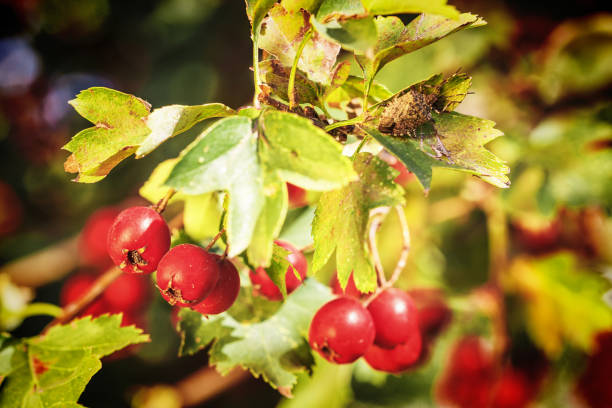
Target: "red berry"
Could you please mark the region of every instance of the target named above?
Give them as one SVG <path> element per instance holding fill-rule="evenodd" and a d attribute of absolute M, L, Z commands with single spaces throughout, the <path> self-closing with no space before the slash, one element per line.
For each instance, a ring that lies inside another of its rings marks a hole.
<path fill-rule="evenodd" d="M 223 312 L 231 307 L 238 295 L 240 287 L 240 278 L 238 272 L 232 263 L 228 259 L 219 260 L 220 269 L 219 274 L 219 278 L 214 288 L 210 294 L 199 303 L 191 308 L 205 315 L 218 314 Z"/>
<path fill-rule="evenodd" d="M 577 386 L 578 395 L 588 403 L 589 407 L 597 408 L 612 407 L 612 384 L 610 374 L 610 367 L 612 367 L 612 331 L 608 331 L 597 334 L 596 341 L 596 346 L 592 354 L 587 361 L 586 367 L 579 379 Z"/>
<path fill-rule="evenodd" d="M 303 188 L 297 186 L 290 183 L 287 183 L 288 196 L 289 200 L 289 208 L 297 208 L 306 206 L 308 204 L 307 199 L 307 194 L 306 190 L 302 189 Z"/>
<path fill-rule="evenodd" d="M 124 314 L 131 313 L 141 310 L 146 307 L 149 299 L 150 291 L 150 282 L 148 278 L 132 274 L 121 274 L 104 292 L 102 296 L 108 308 L 108 312 L 115 313 L 123 312 Z"/>
<path fill-rule="evenodd" d="M 288 243 L 275 240 L 276 244 L 290 251 L 287 257 L 287 259 L 292 266 L 299 274 L 302 280 L 298 279 L 291 267 L 288 268 L 285 277 L 285 281 L 288 294 L 293 292 L 302 282 L 306 278 L 307 272 L 307 261 L 303 254 L 295 247 Z M 279 289 L 269 277 L 264 268 L 258 267 L 255 272 L 251 271 L 249 273 L 250 279 L 257 293 L 262 295 L 271 300 L 282 300 L 282 295 Z"/>
<path fill-rule="evenodd" d="M 525 374 L 511 367 L 504 369 L 493 388 L 493 396 L 491 406 L 498 408 L 523 408 L 527 406 L 531 398 L 531 386 Z"/>
<path fill-rule="evenodd" d="M 422 335 L 428 339 L 433 339 L 449 324 L 452 318 L 452 311 L 447 305 L 440 290 L 431 288 L 421 288 L 409 290 L 408 293 L 412 298 L 417 308 L 419 327 Z"/>
<path fill-rule="evenodd" d="M 138 273 L 150 273 L 156 270 L 159 262 L 163 255 L 168 251 L 170 244 L 170 231 L 162 216 L 150 207 L 131 207 L 121 212 L 116 218 L 109 231 L 107 245 L 108 253 L 115 264 L 125 272 Z"/>
<path fill-rule="evenodd" d="M 181 244 L 168 251 L 159 262 L 157 276 L 157 285 L 163 297 L 172 305 L 176 304 L 180 306 L 191 306 L 207 297 L 213 290 L 219 278 L 219 257 L 198 246 L 190 244 Z"/>
<path fill-rule="evenodd" d="M 404 186 L 414 178 L 414 174 L 409 171 L 401 161 L 395 159 L 394 163 L 390 165 L 401 173 L 393 180 L 399 185 Z"/>
<path fill-rule="evenodd" d="M 312 320 L 309 331 L 309 342 L 312 349 L 329 361 L 341 364 L 353 362 L 363 355 L 372 346 L 375 335 L 374 323 L 368 311 L 356 299 L 347 297 L 340 297 L 325 304 L 317 311 Z"/>
<path fill-rule="evenodd" d="M 369 348 L 364 357 L 368 364 L 374 369 L 391 373 L 400 373 L 414 366 L 419 362 L 422 346 L 422 339 L 419 331 L 413 331 L 412 335 L 405 343 L 398 345 L 391 349 L 386 349 L 373 345 Z"/>
<path fill-rule="evenodd" d="M 377 297 L 372 300 L 368 306 L 368 310 L 372 316 L 376 329 L 376 333 L 375 344 L 384 348 L 392 348 L 407 341 L 418 329 L 418 313 L 415 305 L 411 297 L 405 292 L 395 288 L 389 288 L 380 293 Z"/>
<path fill-rule="evenodd" d="M 63 307 L 80 299 L 87 293 L 95 282 L 96 277 L 87 273 L 80 272 L 69 277 L 64 284 L 60 293 L 60 305 Z M 102 297 L 97 298 L 80 313 L 81 316 L 91 315 L 92 317 L 96 317 L 106 312 L 107 312 L 107 306 Z"/>
<path fill-rule="evenodd" d="M 107 250 L 107 241 L 108 233 L 115 219 L 121 211 L 117 208 L 113 207 L 107 207 L 98 210 L 91 214 L 84 226 L 79 237 L 79 247 L 81 260 L 84 265 L 97 266 L 104 268 L 112 265 L 112 261 L 109 257 Z"/>
<path fill-rule="evenodd" d="M 364 295 L 357 289 L 352 272 L 349 277 L 348 284 L 343 291 L 341 287 L 337 277 L 337 273 L 334 274 L 330 283 L 331 288 L 333 293 L 337 295 L 343 295 L 356 298 L 360 298 Z"/>

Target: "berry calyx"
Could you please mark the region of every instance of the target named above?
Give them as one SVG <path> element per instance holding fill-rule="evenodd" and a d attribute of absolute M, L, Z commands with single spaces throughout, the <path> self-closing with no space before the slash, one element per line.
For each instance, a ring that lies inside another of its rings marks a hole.
<path fill-rule="evenodd" d="M 390 349 L 382 348 L 374 344 L 368 350 L 364 356 L 367 363 L 373 368 L 380 371 L 397 374 L 415 366 L 418 363 L 422 348 L 422 338 L 420 332 L 414 331 L 407 341 Z"/>
<path fill-rule="evenodd" d="M 341 287 L 339 281 L 337 277 L 337 273 L 334 273 L 330 283 L 331 288 L 333 293 L 337 295 L 343 295 L 356 298 L 360 298 L 364 295 L 357 289 L 352 272 L 349 277 L 348 283 L 343 291 Z"/>
<path fill-rule="evenodd" d="M 133 274 L 121 274 L 108 287 L 103 293 L 102 297 L 107 306 L 109 313 L 115 313 L 124 312 L 124 316 L 128 313 L 134 313 L 146 307 L 148 303 L 150 295 L 150 283 L 149 279 Z"/>
<path fill-rule="evenodd" d="M 172 305 L 191 306 L 203 300 L 212 292 L 219 278 L 219 257 L 196 245 L 188 244 L 181 244 L 169 250 L 159 262 L 157 276 L 157 285 L 163 297 Z"/>
<path fill-rule="evenodd" d="M 411 297 L 405 292 L 395 288 L 390 288 L 383 291 L 375 298 L 370 303 L 367 308 L 371 315 L 376 328 L 376 337 L 374 341 L 377 346 L 384 348 L 392 348 L 409 340 L 414 333 L 419 331 L 418 322 L 418 313 L 415 305 Z"/>
<path fill-rule="evenodd" d="M 109 231 L 120 211 L 117 207 L 106 207 L 98 210 L 91 214 L 85 224 L 81 232 L 79 239 L 79 247 L 81 260 L 84 265 L 97 266 L 101 268 L 105 268 L 112 265 L 112 261 L 109 257 L 107 250 L 107 239 Z"/>
<path fill-rule="evenodd" d="M 156 270 L 159 262 L 163 255 L 168 251 L 170 244 L 170 232 L 166 223 L 159 213 L 148 207 L 131 207 L 123 211 L 117 216 L 108 233 L 107 246 L 108 253 L 115 265 L 125 272 L 134 273 L 151 273 Z"/>
<path fill-rule="evenodd" d="M 281 241 L 275 241 L 276 244 L 290 251 L 286 258 L 291 265 L 287 270 L 285 277 L 286 288 L 288 294 L 292 293 L 302 282 L 306 278 L 307 272 L 307 262 L 302 252 L 289 243 Z M 270 300 L 282 300 L 282 295 L 279 289 L 270 278 L 264 268 L 260 267 L 253 271 L 249 271 L 249 276 L 256 292 L 264 296 Z M 296 277 L 293 268 L 299 273 L 301 280 Z"/>
<path fill-rule="evenodd" d="M 240 287 L 240 278 L 237 270 L 229 260 L 218 257 L 219 269 L 219 278 L 214 288 L 208 296 L 194 306 L 192 306 L 192 309 L 199 312 L 204 315 L 212 315 L 221 313 L 230 308 L 236 299 L 238 295 Z"/>
<path fill-rule="evenodd" d="M 350 363 L 363 356 L 373 343 L 375 335 L 374 323 L 368 311 L 356 299 L 347 297 L 340 297 L 325 304 L 317 311 L 312 320 L 309 331 L 309 343 L 312 349 L 316 351 L 328 361 L 340 364 Z"/>

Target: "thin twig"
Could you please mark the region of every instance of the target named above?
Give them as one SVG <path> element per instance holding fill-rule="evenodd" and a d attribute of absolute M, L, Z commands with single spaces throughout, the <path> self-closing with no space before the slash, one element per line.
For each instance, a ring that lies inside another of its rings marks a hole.
<path fill-rule="evenodd" d="M 291 110 L 296 106 L 295 91 L 295 80 L 297 69 L 298 63 L 304 48 L 306 44 L 312 35 L 313 31 L 311 27 L 305 34 L 298 48 L 292 65 L 288 82 L 288 92 L 289 106 Z"/>
<path fill-rule="evenodd" d="M 221 229 L 206 247 L 205 250 L 208 251 L 212 248 L 219 238 L 225 233 L 225 228 Z"/>
<path fill-rule="evenodd" d="M 156 205 L 152 206 L 154 210 L 161 214 L 165 210 L 167 206 L 169 201 L 176 192 L 176 190 L 172 188 L 169 189 L 169 190 L 163 198 L 158 201 Z"/>
<path fill-rule="evenodd" d="M 389 282 L 395 283 L 398 279 L 406 265 L 407 259 L 410 251 L 411 245 L 411 241 L 409 229 L 403 208 L 400 206 L 396 206 L 395 209 L 397 213 L 399 219 L 400 225 L 402 232 L 402 246 L 400 256 Z"/>
<path fill-rule="evenodd" d="M 374 262 L 375 269 L 378 277 L 379 286 L 385 286 L 387 282 L 382 265 L 376 242 L 376 234 L 381 225 L 383 220 L 390 210 L 390 207 L 380 207 L 371 211 L 370 215 L 372 219 L 369 231 L 369 242 L 370 248 Z"/>
<path fill-rule="evenodd" d="M 43 331 L 44 334 L 53 326 L 57 324 L 63 324 L 69 322 L 90 304 L 99 296 L 100 296 L 109 285 L 122 274 L 122 270 L 116 267 L 112 267 L 105 272 L 96 280 L 87 293 L 75 302 L 70 303 L 64 307 L 61 315 L 56 318 L 45 327 Z"/>

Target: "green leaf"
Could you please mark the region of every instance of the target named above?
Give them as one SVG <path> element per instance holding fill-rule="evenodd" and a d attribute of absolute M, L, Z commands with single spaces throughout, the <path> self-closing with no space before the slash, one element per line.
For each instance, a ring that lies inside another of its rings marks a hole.
<path fill-rule="evenodd" d="M 348 158 L 342 155 L 342 147 L 329 135 L 306 119 L 293 114 L 277 111 L 268 111 L 263 114 L 260 122 L 265 135 L 265 140 L 262 144 L 261 158 L 269 168 L 275 169 L 282 179 L 306 189 L 322 191 L 340 187 L 355 179 L 355 173 Z"/>
<path fill-rule="evenodd" d="M 204 239 L 213 237 L 219 232 L 222 214 L 219 208 L 219 204 L 215 193 L 206 193 L 194 196 L 188 195 L 184 196 L 183 222 L 185 231 L 192 239 L 199 241 L 203 241 Z"/>
<path fill-rule="evenodd" d="M 289 221 L 289 216 L 284 225 L 279 236 L 279 240 L 290 243 L 291 244 L 300 250 L 313 244 L 313 240 L 310 232 L 312 228 L 312 223 L 315 211 L 315 206 L 309 206 L 302 209 L 293 210 L 295 215 Z"/>
<path fill-rule="evenodd" d="M 446 4 L 446 0 L 362 0 L 363 5 L 370 14 L 375 15 L 379 15 L 400 14 L 405 13 L 416 14 L 425 13 L 441 15 L 451 18 L 459 18 L 459 12 L 452 6 Z"/>
<path fill-rule="evenodd" d="M 344 84 L 347 80 L 349 76 L 351 68 L 351 63 L 348 61 L 344 61 L 337 64 L 334 68 L 331 77 L 330 84 L 325 90 L 323 97 L 323 99 L 326 99 L 328 95 Z"/>
<path fill-rule="evenodd" d="M 286 279 L 287 270 L 291 269 L 298 276 L 297 271 L 292 267 L 287 258 L 290 252 L 276 244 L 273 245 L 273 253 L 271 265 L 265 269 L 267 274 L 275 285 L 279 288 L 284 298 L 287 296 Z"/>
<path fill-rule="evenodd" d="M 347 80 L 338 88 L 328 94 L 326 98 L 326 102 L 330 107 L 346 111 L 350 103 L 352 105 L 357 104 L 361 106 L 365 92 L 363 78 L 353 76 L 349 76 Z M 368 97 L 368 106 L 374 105 L 386 99 L 390 98 L 393 94 L 381 84 L 373 80 Z M 347 117 L 340 119 L 343 120 L 347 119 Z"/>
<path fill-rule="evenodd" d="M 277 59 L 271 59 L 260 62 L 260 74 L 263 83 L 271 88 L 270 94 L 288 102 L 288 88 L 290 68 L 283 66 Z M 298 70 L 295 78 L 294 91 L 296 99 L 299 103 L 309 103 L 316 106 L 319 102 L 319 90 L 316 84 L 308 79 Z"/>
<path fill-rule="evenodd" d="M 393 182 L 396 172 L 380 159 L 368 153 L 361 153 L 355 158 L 354 167 L 360 179 L 351 183 L 346 187 L 322 194 L 315 215 L 312 231 L 315 247 L 312 269 L 315 273 L 324 266 L 335 251 L 338 277 L 341 287 L 345 288 L 352 271 L 356 285 L 359 290 L 365 293 L 374 291 L 376 287 L 376 275 L 370 261 L 370 257 L 366 248 L 369 211 L 376 207 L 397 205 L 403 203 L 403 189 Z"/>
<path fill-rule="evenodd" d="M 365 16 L 360 18 L 340 19 L 333 19 L 337 16 L 333 14 L 320 19 L 311 18 L 311 22 L 317 31 L 326 38 L 337 43 L 344 49 L 361 55 L 372 52 L 377 43 L 377 28 L 373 17 L 369 16 Z"/>
<path fill-rule="evenodd" d="M 602 299 L 604 293 L 609 289 L 610 283 L 594 272 L 581 270 L 574 256 L 569 253 L 562 253 L 539 259 L 518 258 L 511 267 L 505 279 L 505 286 L 511 292 L 519 294 L 526 304 L 527 326 L 531 336 L 538 345 L 551 356 L 558 356 L 563 349 L 563 342 L 566 341 L 588 352 L 592 349 L 594 337 L 600 331 L 608 330 L 612 324 L 612 310 Z"/>
<path fill-rule="evenodd" d="M 0 395 L 0 406 L 13 407 L 32 407 L 77 406 L 76 402 L 91 378 L 101 367 L 100 358 L 130 345 L 148 341 L 149 337 L 133 326 L 121 327 L 121 315 L 104 315 L 93 320 L 89 317 L 75 320 L 65 326 L 54 326 L 44 335 L 23 340 L 15 348 L 10 360 L 11 368 Z"/>
<path fill-rule="evenodd" d="M 323 0 L 281 0 L 281 4 L 286 10 L 291 11 L 298 11 L 301 9 L 307 10 L 308 12 L 313 13 L 317 11 L 319 7 Z"/>
<path fill-rule="evenodd" d="M 147 126 L 151 129 L 151 133 L 147 137 L 140 145 L 136 153 L 136 157 L 139 158 L 148 154 L 166 140 L 189 129 L 196 124 L 206 119 L 218 117 L 224 117 L 236 114 L 234 110 L 220 103 L 211 103 L 197 106 L 171 105 L 156 109 L 149 115 L 146 121 Z"/>
<path fill-rule="evenodd" d="M 510 169 L 502 160 L 486 149 L 484 145 L 504 133 L 494 128 L 496 124 L 492 121 L 465 115 L 454 112 L 448 112 L 439 114 L 433 114 L 434 129 L 448 153 L 448 159 L 450 163 L 468 171 L 488 182 L 498 187 L 505 188 L 509 187 L 510 183 L 508 176 Z"/>
<path fill-rule="evenodd" d="M 375 20 L 378 38 L 372 57 L 366 54 L 356 56 L 357 60 L 361 66 L 366 79 L 371 80 L 382 67 L 392 60 L 421 48 L 460 30 L 471 27 L 476 27 L 485 24 L 484 20 L 474 15 L 467 13 L 463 13 L 455 20 L 432 14 L 421 14 L 405 26 L 398 17 L 379 17 Z"/>
<path fill-rule="evenodd" d="M 259 27 L 264 18 L 268 12 L 274 5 L 276 2 L 276 0 L 246 0 L 247 8 L 247 15 L 251 23 L 252 29 L 252 33 L 258 36 Z"/>
<path fill-rule="evenodd" d="M 274 315 L 262 322 L 242 324 L 231 317 L 226 313 L 208 318 L 194 312 L 182 312 L 181 330 L 191 353 L 206 346 L 215 339 L 210 351 L 210 361 L 223 375 L 238 365 L 248 369 L 256 376 L 260 376 L 285 395 L 290 395 L 291 389 L 296 382 L 296 371 L 309 369 L 313 362 L 311 352 L 306 339 L 308 328 L 313 315 L 320 306 L 332 298 L 329 288 L 311 279 L 307 279 L 297 290 L 290 295 Z"/>
<path fill-rule="evenodd" d="M 281 64 L 287 67 L 292 67 L 298 49 L 306 33 L 310 28 L 309 15 L 307 11 L 288 12 L 278 3 L 270 10 L 269 16 L 263 21 L 261 35 L 259 41 L 259 47 L 277 58 Z M 307 75 L 310 80 L 324 84 L 329 83 L 330 76 L 336 60 L 340 47 L 326 39 L 315 31 L 313 35 L 308 39 L 303 49 L 298 62 L 298 68 Z"/>
<path fill-rule="evenodd" d="M 251 265 L 265 267 L 269 266 L 273 251 L 273 240 L 278 237 L 286 216 L 288 207 L 288 196 L 286 184 L 279 179 L 273 172 L 266 172 L 264 179 L 265 204 L 257 221 L 254 232 L 252 241 L 247 250 L 247 256 Z"/>
<path fill-rule="evenodd" d="M 167 195 L 171 188 L 165 185 L 164 186 L 165 181 L 178 161 L 178 159 L 168 159 L 158 164 L 151 174 L 148 179 L 139 190 L 139 195 L 154 204 L 158 202 Z M 186 196 L 178 191 L 170 199 L 169 203 L 173 203 L 178 201 L 182 201 Z"/>
<path fill-rule="evenodd" d="M 252 122 L 248 117 L 235 116 L 219 120 L 204 132 L 182 155 L 165 183 L 187 194 L 195 195 L 222 190 L 229 192 L 229 199 L 227 221 L 227 234 L 230 248 L 229 255 L 235 256 L 247 248 L 251 240 L 257 219 L 265 202 L 262 170 L 257 155 L 257 137 L 252 131 Z"/>
<path fill-rule="evenodd" d="M 92 122 L 96 126 L 83 130 L 76 135 L 62 148 L 72 153 L 64 165 L 66 172 L 79 173 L 75 181 L 84 182 L 94 182 L 104 178 L 112 168 L 122 160 L 132 154 L 145 139 L 150 131 L 145 122 L 150 110 L 150 104 L 134 96 L 110 89 L 101 87 L 94 87 L 80 92 L 76 99 L 69 102 L 81 116 Z"/>
<path fill-rule="evenodd" d="M 381 134 L 378 130 L 370 128 L 365 128 L 366 132 L 373 137 L 384 147 L 401 161 L 407 168 L 410 172 L 414 173 L 425 191 L 429 191 L 431 184 L 433 167 L 448 167 L 453 168 L 454 166 L 440 160 L 436 160 L 420 150 L 418 141 L 408 138 L 395 137 L 387 134 Z"/>

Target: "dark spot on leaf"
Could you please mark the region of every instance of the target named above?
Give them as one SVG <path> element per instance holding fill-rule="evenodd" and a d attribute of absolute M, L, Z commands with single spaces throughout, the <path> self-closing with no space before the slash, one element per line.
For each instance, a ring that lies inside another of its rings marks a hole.
<path fill-rule="evenodd" d="M 40 376 L 50 369 L 49 368 L 48 364 L 40 360 L 35 356 L 34 356 L 32 360 L 32 364 L 34 371 L 34 372 L 37 377 Z"/>

